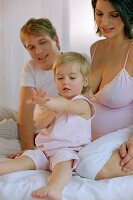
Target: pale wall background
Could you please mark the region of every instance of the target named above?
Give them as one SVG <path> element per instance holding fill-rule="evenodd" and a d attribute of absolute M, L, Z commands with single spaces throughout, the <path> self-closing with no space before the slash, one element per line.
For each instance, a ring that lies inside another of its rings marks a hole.
<path fill-rule="evenodd" d="M 13 108 L 18 109 L 19 99 L 20 78 L 20 74 L 23 66 L 26 61 L 30 58 L 28 54 L 21 43 L 19 36 L 19 30 L 28 19 L 32 17 L 38 18 L 43 17 L 48 17 L 53 23 L 57 30 L 58 35 L 60 40 L 61 50 L 65 52 L 68 51 L 77 51 L 84 54 L 89 60 L 90 56 L 89 48 L 91 44 L 97 40 L 98 38 L 95 33 L 95 25 L 93 17 L 93 13 L 91 5 L 91 0 L 0 0 L 0 105 L 4 106 L 8 106 Z"/>

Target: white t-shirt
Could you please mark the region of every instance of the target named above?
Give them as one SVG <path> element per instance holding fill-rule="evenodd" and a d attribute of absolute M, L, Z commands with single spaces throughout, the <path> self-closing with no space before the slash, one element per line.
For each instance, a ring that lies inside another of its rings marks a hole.
<path fill-rule="evenodd" d="M 52 70 L 48 71 L 45 71 L 40 68 L 33 60 L 29 60 L 24 66 L 21 73 L 21 86 L 33 87 L 37 89 L 37 91 L 41 88 L 47 92 L 47 96 L 58 96 L 57 90 L 55 85 L 53 72 Z"/>

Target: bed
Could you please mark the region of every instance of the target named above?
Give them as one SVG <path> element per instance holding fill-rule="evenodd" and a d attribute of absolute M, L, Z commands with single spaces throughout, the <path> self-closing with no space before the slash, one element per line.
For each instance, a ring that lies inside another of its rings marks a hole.
<path fill-rule="evenodd" d="M 63 192 L 63 200 L 133 200 L 133 176 L 128 176 L 109 179 L 103 180 L 99 180 L 97 181 L 79 177 L 80 176 L 73 176 L 71 181 L 70 182 L 65 188 Z M 11 173 L 6 175 L 0 176 L 0 200 L 28 200 L 37 199 L 31 197 L 31 193 L 32 191 L 41 187 L 45 185 L 50 175 L 50 172 L 38 170 L 32 170 L 28 171 L 23 171 Z M 6 156 L 17 152 L 20 151 L 20 143 L 18 139 L 8 139 L 0 138 L 0 161 L 3 160 L 7 159 Z"/>

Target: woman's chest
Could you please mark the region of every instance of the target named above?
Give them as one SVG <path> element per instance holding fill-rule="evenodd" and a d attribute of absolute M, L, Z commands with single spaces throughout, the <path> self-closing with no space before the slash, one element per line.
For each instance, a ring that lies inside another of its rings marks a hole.
<path fill-rule="evenodd" d="M 125 54 L 121 52 L 117 52 L 117 55 L 115 52 L 111 54 L 106 52 L 105 54 L 101 54 L 101 56 L 98 56 L 94 63 L 95 73 L 97 73 L 97 77 L 99 73 L 101 77 L 101 81 L 99 85 L 99 90 L 103 88 L 103 87 L 114 79 L 117 75 L 118 74 L 125 68 L 125 69 L 129 75 L 129 76 L 133 77 L 133 66 L 130 58 L 129 57 L 126 61 L 126 56 Z"/>

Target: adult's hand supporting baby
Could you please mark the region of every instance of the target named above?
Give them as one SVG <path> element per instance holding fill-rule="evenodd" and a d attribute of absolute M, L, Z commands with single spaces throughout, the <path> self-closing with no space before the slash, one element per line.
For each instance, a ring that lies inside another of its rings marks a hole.
<path fill-rule="evenodd" d="M 7 158 L 14 159 L 22 155 L 26 150 L 22 150 L 24 151 L 18 152 L 18 153 L 7 156 Z"/>
<path fill-rule="evenodd" d="M 17 153 L 16 154 L 11 154 L 11 155 L 7 156 L 7 158 L 14 159 L 17 157 L 21 156 L 23 153 L 28 150 L 24 150 Z M 34 141 L 36 137 L 39 133 L 34 134 Z M 29 149 L 28 149 L 29 150 Z"/>
<path fill-rule="evenodd" d="M 122 169 L 123 171 L 128 172 L 133 171 L 133 138 L 131 139 L 130 139 L 126 142 L 120 146 L 120 155 L 122 159 L 121 163 Z"/>

